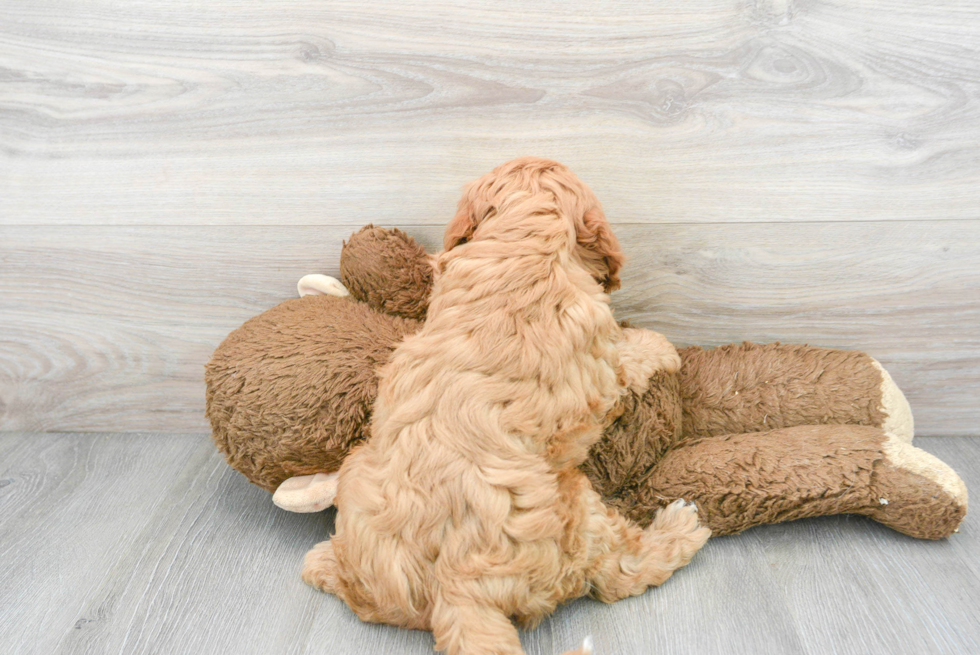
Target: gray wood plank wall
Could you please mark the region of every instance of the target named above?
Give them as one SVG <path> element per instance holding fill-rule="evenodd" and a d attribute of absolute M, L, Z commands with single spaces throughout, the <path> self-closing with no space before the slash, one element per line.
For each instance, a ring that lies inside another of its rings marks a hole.
<path fill-rule="evenodd" d="M 662 331 L 678 344 L 778 340 L 866 350 L 887 366 L 913 403 L 919 435 L 976 435 L 980 389 L 980 8 L 974 2 L 737 2 L 674 0 L 656 3 L 522 2 L 236 2 L 7 0 L 0 4 L 0 430 L 204 431 L 202 366 L 223 336 L 247 318 L 293 295 L 295 280 L 305 272 L 336 272 L 341 240 L 366 222 L 403 227 L 434 249 L 464 182 L 519 154 L 538 154 L 567 162 L 596 190 L 632 258 L 615 302 L 621 315 Z"/>

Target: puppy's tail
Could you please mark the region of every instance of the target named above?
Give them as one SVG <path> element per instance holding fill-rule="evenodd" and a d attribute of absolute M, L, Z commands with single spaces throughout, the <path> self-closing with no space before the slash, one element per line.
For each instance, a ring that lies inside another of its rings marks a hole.
<path fill-rule="evenodd" d="M 318 544 L 305 555 L 301 578 L 308 584 L 322 591 L 336 594 L 337 584 L 336 574 L 337 564 L 332 541 L 325 541 Z"/>
<path fill-rule="evenodd" d="M 455 598 L 447 600 L 441 589 L 436 596 L 431 619 L 433 633 L 436 640 L 435 649 L 451 655 L 524 655 L 516 628 L 505 614 L 488 604 L 481 604 L 474 598 Z M 567 652 L 562 655 L 593 655 L 592 636 L 585 638 L 580 648 Z"/>
<path fill-rule="evenodd" d="M 431 621 L 433 634 L 436 640 L 435 650 L 444 651 L 449 655 L 474 655 L 479 654 L 508 655 L 525 655 L 520 643 L 516 628 L 502 612 L 488 604 L 481 604 L 480 599 L 464 593 L 454 594 L 452 599 L 446 599 L 445 589 L 440 589 L 435 599 Z"/>

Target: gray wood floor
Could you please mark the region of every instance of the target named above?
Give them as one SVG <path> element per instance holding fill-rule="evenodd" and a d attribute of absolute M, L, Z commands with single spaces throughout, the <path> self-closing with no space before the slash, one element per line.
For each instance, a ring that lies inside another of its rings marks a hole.
<path fill-rule="evenodd" d="M 429 634 L 363 624 L 336 598 L 313 591 L 301 582 L 297 573 L 303 553 L 332 530 L 332 512 L 300 516 L 275 509 L 268 495 L 227 468 L 206 435 L 0 433 L 0 651 L 12 653 L 429 653 L 433 644 Z M 972 518 L 947 542 L 915 541 L 861 517 L 829 517 L 760 528 L 710 541 L 694 562 L 660 588 L 610 606 L 586 599 L 569 604 L 522 638 L 529 655 L 554 655 L 592 633 L 599 655 L 643 653 L 697 654 L 728 653 L 818 654 L 831 653 L 980 653 L 980 530 Z M 980 438 L 918 438 L 917 444 L 951 464 L 974 490 L 980 485 Z"/>

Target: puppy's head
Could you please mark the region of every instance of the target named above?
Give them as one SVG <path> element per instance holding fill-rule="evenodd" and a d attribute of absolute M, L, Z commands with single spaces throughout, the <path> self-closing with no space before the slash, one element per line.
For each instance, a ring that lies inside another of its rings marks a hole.
<path fill-rule="evenodd" d="M 459 203 L 456 215 L 448 225 L 444 238 L 444 249 L 450 250 L 462 244 L 492 235 L 496 239 L 515 242 L 531 238 L 540 240 L 547 246 L 570 250 L 573 257 L 609 292 L 620 287 L 619 272 L 625 259 L 620 246 L 593 192 L 566 167 L 558 162 L 534 157 L 525 157 L 505 163 L 467 186 Z"/>

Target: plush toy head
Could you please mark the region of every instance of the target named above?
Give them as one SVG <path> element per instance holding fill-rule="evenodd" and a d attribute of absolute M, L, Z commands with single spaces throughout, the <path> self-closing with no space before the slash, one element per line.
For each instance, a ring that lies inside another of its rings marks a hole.
<path fill-rule="evenodd" d="M 377 228 L 369 224 L 356 233 L 344 244 L 340 264 L 341 280 L 354 299 L 365 303 L 378 312 L 415 320 L 424 320 L 433 279 L 432 261 L 423 248 L 410 237 L 397 229 Z"/>
<path fill-rule="evenodd" d="M 340 275 L 351 296 L 318 295 L 287 301 L 250 320 L 234 332 L 218 347 L 206 368 L 207 408 L 215 442 L 231 464 L 255 484 L 273 492 L 289 477 L 337 471 L 352 447 L 367 436 L 372 405 L 377 391 L 376 370 L 385 363 L 394 346 L 406 335 L 416 332 L 425 314 L 433 271 L 424 249 L 404 233 L 367 225 L 344 244 Z"/>

